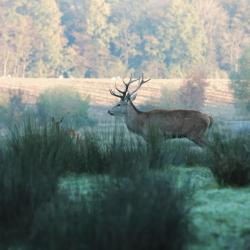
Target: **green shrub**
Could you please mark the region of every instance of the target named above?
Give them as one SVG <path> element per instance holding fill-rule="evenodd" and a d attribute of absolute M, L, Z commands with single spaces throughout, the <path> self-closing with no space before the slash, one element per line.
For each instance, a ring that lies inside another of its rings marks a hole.
<path fill-rule="evenodd" d="M 188 229 L 188 219 L 187 194 L 176 192 L 168 183 L 164 178 L 154 175 L 147 176 L 143 176 L 131 179 L 116 179 L 107 183 L 100 183 L 97 191 L 93 192 L 91 202 L 84 199 L 79 202 L 69 200 L 65 197 L 60 197 L 50 202 L 37 213 L 33 224 L 32 245 L 32 249 L 59 249 L 64 250 L 72 249 L 76 250 L 80 249 L 93 250 L 120 250 L 124 249 L 135 250 L 163 250 L 182 249 L 190 236 Z"/>
<path fill-rule="evenodd" d="M 117 175 L 126 175 L 146 169 L 159 169 L 169 165 L 203 165 L 207 163 L 208 158 L 205 151 L 196 150 L 192 148 L 192 143 L 184 140 L 179 141 L 175 140 L 164 140 L 155 134 L 154 133 L 150 134 L 147 143 L 142 139 L 131 134 L 127 134 L 123 131 L 112 132 L 108 132 L 104 138 L 94 130 L 90 132 L 86 131 L 83 136 L 84 139 L 81 145 L 81 153 L 82 151 L 84 161 L 82 165 L 81 165 L 83 172 L 102 173 L 111 173 Z"/>
<path fill-rule="evenodd" d="M 215 132 L 211 141 L 208 148 L 209 152 L 210 164 L 211 169 L 218 181 L 222 185 L 241 186 L 250 185 L 250 134 L 244 133 L 239 134 L 235 135 L 229 133 L 221 132 Z"/>
<path fill-rule="evenodd" d="M 148 169 L 148 158 L 146 150 L 146 145 L 139 140 L 132 137 L 127 137 L 123 131 L 111 131 L 105 136 L 98 135 L 94 129 L 93 131 L 84 131 L 83 139 L 81 145 L 81 151 L 83 155 L 84 163 L 83 161 L 82 167 L 85 171 L 95 173 L 108 173 L 116 175 L 122 175 L 133 174 L 134 170 L 136 172 L 142 169 Z"/>
<path fill-rule="evenodd" d="M 167 165 L 176 165 L 174 166 L 183 165 L 206 165 L 208 161 L 205 150 L 201 150 L 191 142 L 186 139 L 167 139 L 160 136 L 156 132 L 151 130 L 147 139 L 147 143 L 146 147 L 149 164 L 149 168 L 161 168 Z"/>
<path fill-rule="evenodd" d="M 24 120 L 24 119 L 31 110 L 31 108 L 29 108 L 27 104 L 25 104 L 23 99 L 24 93 L 22 90 L 18 89 L 16 90 L 9 90 L 9 92 L 0 96 L 0 112 L 1 122 L 4 126 L 9 127 L 19 123 Z"/>
<path fill-rule="evenodd" d="M 187 77 L 187 79 L 183 80 L 182 84 L 178 90 L 171 90 L 168 88 L 163 88 L 161 95 L 161 103 L 164 108 L 171 109 L 200 109 L 204 107 L 205 97 L 205 89 L 209 84 L 206 79 L 207 73 L 203 68 L 195 67 L 190 73 Z"/>
<path fill-rule="evenodd" d="M 179 139 L 175 140 L 168 140 L 164 142 L 164 146 L 163 151 L 164 157 L 161 162 L 165 164 L 163 165 L 170 165 L 175 166 L 184 165 L 191 166 L 200 165 L 207 166 L 209 161 L 209 158 L 205 149 L 201 149 L 197 146 L 192 143 L 194 142 L 191 142 L 186 139 Z"/>
<path fill-rule="evenodd" d="M 111 176 L 127 177 L 137 176 L 150 168 L 158 168 L 163 167 L 170 156 L 166 157 L 165 152 L 162 148 L 161 141 L 157 141 L 147 144 L 143 141 L 132 136 L 131 137 L 120 131 L 111 132 L 104 141 L 105 136 L 100 137 L 96 131 L 85 131 L 81 138 L 75 138 L 68 134 L 68 128 L 58 127 L 51 123 L 41 126 L 29 119 L 21 125 L 12 130 L 4 143 L 1 143 L 2 147 L 0 151 L 0 191 L 2 195 L 0 197 L 0 241 L 7 248 L 9 241 L 27 239 L 30 235 L 31 224 L 34 224 L 34 219 L 38 210 L 46 212 L 48 208 L 44 209 L 44 206 L 58 206 L 61 210 L 60 205 L 51 203 L 56 193 L 59 177 L 69 172 L 81 173 L 104 174 L 111 174 Z M 128 188 L 136 187 L 130 195 L 139 196 L 139 192 L 150 192 L 150 188 L 155 185 L 160 196 L 160 187 L 147 178 L 140 182 L 144 189 L 140 189 L 140 185 L 136 183 L 129 184 Z M 142 209 L 144 201 L 146 205 L 146 198 L 139 204 L 136 203 L 132 206 L 139 206 L 138 209 Z M 166 197 L 168 197 L 168 187 L 162 184 L 162 190 L 166 190 Z M 149 216 L 150 210 L 145 210 L 145 217 Z M 157 195 L 153 193 L 148 193 L 147 200 L 150 195 Z M 149 209 L 151 209 L 153 204 L 149 203 Z M 101 202 L 96 205 L 102 207 Z M 111 192 L 111 188 L 105 195 Z M 126 192 L 123 189 L 118 192 Z M 106 202 L 103 207 L 108 206 Z M 145 189 L 148 184 L 149 189 Z M 57 215 L 52 213 L 52 217 Z M 139 221 L 135 223 L 143 223 Z"/>
<path fill-rule="evenodd" d="M 27 234 L 35 212 L 42 204 L 49 201 L 56 191 L 57 187 L 57 181 L 59 176 L 72 168 L 81 164 L 79 149 L 73 139 L 62 130 L 57 130 L 52 126 L 45 125 L 44 127 L 39 127 L 30 120 L 27 120 L 22 127 L 16 127 L 16 129 L 12 130 L 7 140 L 1 148 L 0 183 L 0 190 L 1 194 L 0 199 L 0 239 L 1 242 L 10 238 L 22 236 Z"/>
<path fill-rule="evenodd" d="M 202 67 L 201 67 L 195 67 L 191 70 L 190 75 L 189 75 L 187 80 L 184 80 L 182 85 L 179 90 L 178 97 L 178 101 L 181 105 L 183 107 L 186 109 L 200 109 L 204 107 L 205 97 L 205 91 L 206 87 L 210 84 L 206 81 L 207 73 L 203 65 Z"/>
<path fill-rule="evenodd" d="M 112 134 L 113 138 L 105 144 L 98 137 L 95 132 L 85 132 L 81 138 L 75 138 L 68 134 L 67 128 L 57 127 L 51 123 L 41 126 L 29 119 L 11 131 L 6 142 L 2 146 L 0 153 L 0 190 L 3 195 L 0 196 L 0 221 L 1 219 L 0 232 L 1 242 L 7 242 L 14 238 L 24 237 L 29 233 L 30 223 L 32 222 L 35 211 L 44 203 L 50 201 L 56 191 L 58 177 L 66 173 L 72 172 L 77 173 L 110 174 L 118 176 L 133 175 L 148 168 L 148 159 L 145 144 L 143 145 L 138 141 L 131 138 L 127 138 L 122 134 Z"/>
<path fill-rule="evenodd" d="M 52 116 L 58 119 L 64 118 L 62 123 L 67 127 L 72 127 L 78 128 L 85 125 L 93 125 L 94 123 L 93 119 L 90 119 L 88 115 L 89 102 L 88 98 L 83 99 L 78 92 L 70 88 L 65 88 L 59 87 L 61 88 L 55 87 L 57 88 L 52 88 L 47 90 L 39 96 L 36 106 L 37 106 L 38 117 L 39 117 L 41 121 L 50 120 Z"/>

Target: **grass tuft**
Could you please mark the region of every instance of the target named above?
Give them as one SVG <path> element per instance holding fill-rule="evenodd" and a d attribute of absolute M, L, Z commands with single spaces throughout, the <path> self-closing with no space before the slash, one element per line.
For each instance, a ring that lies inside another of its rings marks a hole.
<path fill-rule="evenodd" d="M 221 185 L 241 186 L 245 186 L 250 184 L 250 134 L 245 133 L 241 133 L 236 135 L 228 133 L 223 132 L 215 132 L 212 140 L 209 146 L 210 167 L 213 173 Z"/>

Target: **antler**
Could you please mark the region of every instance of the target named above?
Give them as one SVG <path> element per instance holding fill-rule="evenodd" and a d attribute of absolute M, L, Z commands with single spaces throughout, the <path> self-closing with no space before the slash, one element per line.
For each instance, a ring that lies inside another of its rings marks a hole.
<path fill-rule="evenodd" d="M 135 93 L 140 89 L 142 85 L 151 80 L 150 78 L 146 80 L 144 80 L 144 74 L 142 74 L 142 76 L 138 78 L 139 83 L 136 89 L 130 93 L 131 96 Z"/>
<path fill-rule="evenodd" d="M 144 76 L 142 73 L 142 76 L 138 78 L 134 79 L 132 79 L 132 74 L 131 74 L 128 82 L 125 82 L 123 79 L 123 83 L 125 87 L 125 89 L 124 90 L 120 90 L 115 83 L 115 89 L 122 95 L 120 95 L 116 93 L 111 89 L 110 90 L 111 95 L 115 96 L 121 99 L 122 100 L 124 100 L 128 93 L 131 97 L 131 95 L 132 95 L 137 92 L 142 85 L 147 82 L 151 80 L 151 79 L 144 80 Z M 130 84 L 137 81 L 139 81 L 139 83 L 136 89 L 130 93 L 129 93 L 128 92 Z"/>
<path fill-rule="evenodd" d="M 132 79 L 132 74 L 131 74 L 128 82 L 125 82 L 125 80 L 123 80 L 123 85 L 124 83 L 125 88 L 124 90 L 120 90 L 117 86 L 115 82 L 115 86 L 116 90 L 122 95 L 120 95 L 116 93 L 111 89 L 110 90 L 111 95 L 115 96 L 121 99 L 122 100 L 124 100 L 128 92 L 128 91 L 130 84 L 134 82 L 139 80 L 141 78 L 136 79 Z"/>

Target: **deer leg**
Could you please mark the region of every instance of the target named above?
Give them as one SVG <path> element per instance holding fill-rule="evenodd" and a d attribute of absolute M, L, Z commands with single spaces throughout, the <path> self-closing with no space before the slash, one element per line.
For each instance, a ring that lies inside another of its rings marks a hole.
<path fill-rule="evenodd" d="M 202 147 L 206 146 L 207 144 L 207 143 L 203 138 L 205 132 L 207 128 L 207 127 L 203 125 L 205 124 L 201 124 L 192 129 L 192 132 L 188 135 L 188 139 L 189 139 L 199 146 Z"/>
<path fill-rule="evenodd" d="M 202 136 L 204 132 L 205 131 L 201 130 L 197 133 L 197 129 L 195 133 L 194 132 L 189 135 L 188 138 L 189 139 L 195 143 L 197 145 L 201 147 L 207 146 L 206 145 L 206 143 L 202 137 Z"/>

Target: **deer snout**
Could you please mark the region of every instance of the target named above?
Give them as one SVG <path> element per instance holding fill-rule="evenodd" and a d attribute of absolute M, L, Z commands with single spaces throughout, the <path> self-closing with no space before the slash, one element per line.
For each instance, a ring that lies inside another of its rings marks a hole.
<path fill-rule="evenodd" d="M 113 116 L 115 114 L 109 110 L 108 109 L 108 114 L 109 114 Z"/>

